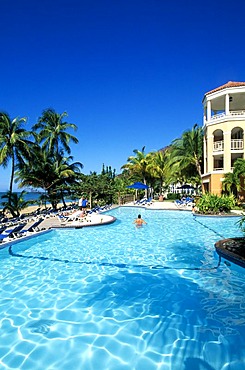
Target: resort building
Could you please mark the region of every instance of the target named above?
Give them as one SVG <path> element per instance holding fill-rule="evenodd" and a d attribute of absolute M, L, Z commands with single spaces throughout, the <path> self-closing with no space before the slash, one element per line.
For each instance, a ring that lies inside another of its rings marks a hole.
<path fill-rule="evenodd" d="M 206 93 L 203 100 L 204 114 L 203 122 L 204 134 L 204 169 L 202 177 L 203 192 L 210 192 L 216 194 L 221 194 L 222 188 L 222 183 L 225 173 L 232 172 L 234 164 L 237 158 L 244 158 L 244 141 L 245 119 L 245 82 L 233 82 L 231 81 L 219 87 Z"/>

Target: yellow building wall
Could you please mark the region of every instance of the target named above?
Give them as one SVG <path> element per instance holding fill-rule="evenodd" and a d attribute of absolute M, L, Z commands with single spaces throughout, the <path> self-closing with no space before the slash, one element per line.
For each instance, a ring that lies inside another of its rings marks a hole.
<path fill-rule="evenodd" d="M 211 177 L 210 181 L 211 181 L 210 191 L 212 194 L 221 195 L 222 189 L 222 184 L 221 180 L 223 177 L 223 175 L 221 174 L 212 174 Z"/>
<path fill-rule="evenodd" d="M 223 174 L 210 174 L 208 175 L 203 177 L 202 180 L 202 190 L 204 194 L 205 192 L 205 185 L 208 186 L 208 192 L 213 194 L 220 195 L 221 195 L 222 191 L 222 183 L 221 179 L 223 178 Z"/>

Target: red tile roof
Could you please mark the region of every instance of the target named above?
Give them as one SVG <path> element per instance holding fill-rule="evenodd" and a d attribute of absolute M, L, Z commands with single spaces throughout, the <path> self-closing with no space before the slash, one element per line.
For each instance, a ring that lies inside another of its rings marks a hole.
<path fill-rule="evenodd" d="M 222 90 L 226 88 L 235 87 L 245 86 L 245 82 L 238 82 L 230 81 L 225 84 L 210 91 L 206 93 L 205 92 L 205 96 L 220 90 Z"/>

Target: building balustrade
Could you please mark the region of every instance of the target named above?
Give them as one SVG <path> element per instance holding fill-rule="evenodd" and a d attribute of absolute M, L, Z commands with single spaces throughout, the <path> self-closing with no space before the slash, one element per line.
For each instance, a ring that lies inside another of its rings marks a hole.
<path fill-rule="evenodd" d="M 231 139 L 231 150 L 243 150 L 244 148 L 244 140 L 242 139 Z M 215 141 L 213 144 L 213 151 L 216 152 L 223 151 L 224 149 L 224 140 L 219 140 L 221 141 Z"/>
<path fill-rule="evenodd" d="M 244 146 L 243 141 L 243 139 L 232 139 L 231 142 L 231 150 L 243 150 Z"/>
<path fill-rule="evenodd" d="M 235 111 L 230 111 L 229 114 L 233 116 L 241 116 L 245 115 L 245 111 L 243 110 L 239 110 Z"/>
<path fill-rule="evenodd" d="M 223 171 L 224 169 L 224 167 L 216 167 L 212 170 L 217 171 Z"/>
<path fill-rule="evenodd" d="M 213 151 L 223 151 L 224 149 L 224 141 L 222 140 L 220 141 L 215 141 L 213 144 Z"/>
<path fill-rule="evenodd" d="M 227 114 L 224 112 L 219 113 L 217 114 L 213 114 L 210 118 L 211 121 L 215 120 L 219 120 L 221 118 L 228 116 L 233 116 L 237 117 L 241 116 L 239 117 L 245 116 L 245 110 L 238 110 L 234 111 L 229 111 L 229 113 Z M 207 122 L 207 117 L 205 117 L 205 122 Z"/>
<path fill-rule="evenodd" d="M 211 116 L 211 120 L 217 120 L 218 119 L 226 116 L 225 112 L 221 112 L 223 113 L 216 114 Z"/>

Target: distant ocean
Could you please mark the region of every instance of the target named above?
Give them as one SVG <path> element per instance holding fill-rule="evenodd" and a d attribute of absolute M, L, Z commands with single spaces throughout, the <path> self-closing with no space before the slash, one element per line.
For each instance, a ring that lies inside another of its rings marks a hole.
<path fill-rule="evenodd" d="M 45 195 L 44 194 L 43 192 L 28 192 L 24 197 L 25 200 L 30 200 L 35 201 L 34 205 L 37 205 L 38 203 L 38 201 L 41 195 Z M 6 201 L 6 199 L 2 199 L 1 196 L 7 193 L 5 192 L 0 192 L 0 210 L 2 207 L 2 202 L 5 201 Z M 73 200 L 66 198 L 65 197 L 65 201 L 70 202 Z M 51 204 L 48 202 L 46 202 L 46 204 Z"/>

